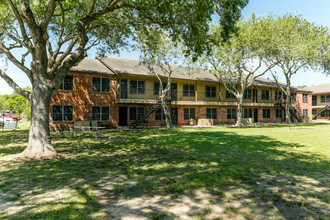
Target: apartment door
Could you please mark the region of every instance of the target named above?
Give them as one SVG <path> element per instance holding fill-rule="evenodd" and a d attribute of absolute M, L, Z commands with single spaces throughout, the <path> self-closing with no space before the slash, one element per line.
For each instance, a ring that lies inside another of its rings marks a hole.
<path fill-rule="evenodd" d="M 126 99 L 127 99 L 127 90 L 128 92 L 127 87 L 127 80 L 123 80 L 122 78 L 121 83 L 121 98 Z"/>
<path fill-rule="evenodd" d="M 176 108 L 171 108 L 170 112 L 171 116 L 172 124 L 174 125 L 178 125 L 178 109 Z"/>
<path fill-rule="evenodd" d="M 254 123 L 257 123 L 258 121 L 258 109 L 254 109 Z"/>
<path fill-rule="evenodd" d="M 177 99 L 177 84 L 171 84 L 171 99 L 172 101 L 176 101 Z"/>
<path fill-rule="evenodd" d="M 312 106 L 317 106 L 317 96 L 312 96 Z"/>
<path fill-rule="evenodd" d="M 253 99 L 254 103 L 257 103 L 259 101 L 257 100 L 258 96 L 257 89 L 253 89 Z"/>
<path fill-rule="evenodd" d="M 128 108 L 126 107 L 119 107 L 119 126 L 127 126 L 127 115 L 128 117 L 127 111 L 128 113 Z"/>

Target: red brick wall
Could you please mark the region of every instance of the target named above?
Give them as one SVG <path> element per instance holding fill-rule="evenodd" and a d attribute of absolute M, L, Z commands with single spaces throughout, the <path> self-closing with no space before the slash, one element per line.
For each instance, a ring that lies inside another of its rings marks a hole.
<path fill-rule="evenodd" d="M 308 116 L 311 120 L 312 118 L 312 96 L 309 92 L 308 95 L 308 102 L 306 103 L 303 102 L 303 94 L 304 93 L 301 92 L 297 93 L 296 102 L 295 101 L 294 105 L 297 110 L 297 112 L 298 116 L 302 117 L 303 115 L 303 109 L 307 109 L 308 111 Z"/>
<path fill-rule="evenodd" d="M 116 79 L 109 75 L 99 74 L 84 73 L 84 74 L 72 72 L 68 74 L 74 75 L 74 91 L 67 91 L 59 90 L 55 95 L 51 103 L 50 112 L 50 126 L 53 127 L 72 126 L 73 122 L 53 122 L 52 117 L 52 105 L 73 105 L 73 121 L 90 120 L 92 119 L 92 106 L 110 106 L 110 122 L 98 122 L 99 126 L 112 127 L 118 127 L 118 110 L 116 104 Z M 92 77 L 110 78 L 110 93 L 92 92 Z"/>

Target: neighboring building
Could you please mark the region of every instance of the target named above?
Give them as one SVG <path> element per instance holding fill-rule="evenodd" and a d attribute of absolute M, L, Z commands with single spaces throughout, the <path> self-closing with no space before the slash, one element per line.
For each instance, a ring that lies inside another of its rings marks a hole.
<path fill-rule="evenodd" d="M 108 127 L 131 126 L 141 115 L 145 114 L 157 104 L 160 91 L 158 79 L 136 60 L 132 60 L 116 58 L 97 58 L 95 59 L 84 59 L 78 66 L 71 68 L 62 85 L 54 97 L 50 109 L 50 123 L 52 127 L 72 126 L 73 121 L 96 120 L 102 126 Z M 225 89 L 224 85 L 220 83 L 216 77 L 208 71 L 198 70 L 190 70 L 184 67 L 178 67 L 172 75 L 172 85 L 168 99 L 173 125 L 189 125 L 192 118 L 195 125 L 198 120 L 208 118 L 213 119 L 214 124 L 231 124 L 235 122 L 237 105 L 236 98 Z M 254 123 L 261 122 L 280 122 L 284 120 L 283 100 L 285 97 L 274 81 L 267 79 L 259 78 L 245 91 L 243 109 L 243 117 Z M 311 96 L 309 91 L 301 91 L 293 87 L 293 102 L 298 115 L 311 118 Z M 166 124 L 160 108 L 145 120 L 142 126 L 161 126 Z M 166 82 L 167 79 L 160 70 L 156 69 Z M 305 101 L 307 92 L 307 104 Z"/>
<path fill-rule="evenodd" d="M 312 91 L 312 113 L 315 117 L 316 115 L 316 119 L 330 119 L 330 83 L 325 83 L 327 84 L 321 84 L 317 86 L 306 87 L 305 89 Z"/>

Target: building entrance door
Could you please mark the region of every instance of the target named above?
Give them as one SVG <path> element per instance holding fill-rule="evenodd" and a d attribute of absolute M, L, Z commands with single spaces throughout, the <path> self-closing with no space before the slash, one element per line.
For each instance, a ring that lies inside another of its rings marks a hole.
<path fill-rule="evenodd" d="M 127 111 L 128 111 L 127 107 L 119 107 L 119 126 L 127 126 L 127 114 L 128 116 Z"/>
<path fill-rule="evenodd" d="M 258 109 L 254 109 L 254 123 L 257 123 L 258 121 Z"/>
<path fill-rule="evenodd" d="M 178 109 L 176 108 L 171 108 L 170 112 L 171 116 L 172 124 L 174 125 L 178 125 Z"/>

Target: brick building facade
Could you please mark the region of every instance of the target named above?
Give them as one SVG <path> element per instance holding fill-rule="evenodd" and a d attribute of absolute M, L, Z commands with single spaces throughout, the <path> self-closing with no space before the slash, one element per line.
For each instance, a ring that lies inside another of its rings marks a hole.
<path fill-rule="evenodd" d="M 147 111 L 157 103 L 159 95 L 159 81 L 146 67 L 139 65 L 139 61 L 115 58 L 98 58 L 94 59 L 85 59 L 77 66 L 72 68 L 52 101 L 50 111 L 50 127 L 65 127 L 72 126 L 74 121 L 96 120 L 100 126 L 109 128 L 121 126 L 131 126 L 142 113 Z M 207 71 L 199 70 L 190 75 L 184 67 L 179 67 L 172 75 L 172 87 L 168 98 L 173 124 L 180 125 L 189 125 L 192 118 L 195 125 L 199 119 L 212 118 L 214 124 L 231 124 L 235 123 L 237 104 L 236 100 L 214 76 Z M 265 122 L 281 122 L 284 118 L 283 109 L 278 105 L 283 99 L 282 92 L 273 80 L 258 78 L 246 92 L 243 103 L 243 117 L 254 123 Z M 311 106 L 312 97 L 309 91 L 300 91 L 293 87 L 293 92 L 296 96 L 295 106 L 299 115 L 311 118 L 312 113 Z M 163 110 L 159 109 L 148 118 L 141 126 L 165 126 L 165 121 L 161 114 Z M 166 84 L 166 78 L 160 71 L 159 73 Z M 307 93 L 307 102 L 305 102 L 306 95 Z"/>

